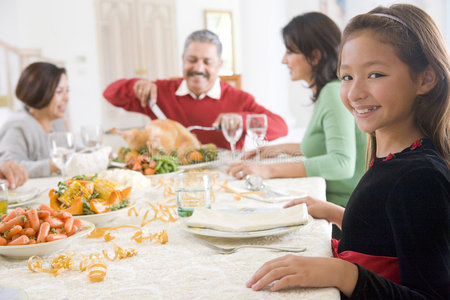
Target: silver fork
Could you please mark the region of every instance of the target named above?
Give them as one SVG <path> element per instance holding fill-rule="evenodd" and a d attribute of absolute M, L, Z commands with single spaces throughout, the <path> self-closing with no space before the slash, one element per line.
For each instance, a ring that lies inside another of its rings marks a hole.
<path fill-rule="evenodd" d="M 268 249 L 276 251 L 289 252 L 302 252 L 306 251 L 306 247 L 297 247 L 279 246 L 275 246 L 253 245 L 242 245 L 234 247 L 223 247 L 212 244 L 205 241 L 201 242 L 207 247 L 214 250 L 220 254 L 231 254 L 242 248 L 257 248 Z"/>

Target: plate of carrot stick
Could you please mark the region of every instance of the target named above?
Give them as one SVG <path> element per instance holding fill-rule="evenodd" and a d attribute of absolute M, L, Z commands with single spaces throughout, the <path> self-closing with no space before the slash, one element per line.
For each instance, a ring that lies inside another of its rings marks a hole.
<path fill-rule="evenodd" d="M 1 216 L 0 229 L 0 255 L 21 259 L 36 255 L 42 256 L 50 254 L 65 248 L 75 239 L 86 236 L 96 227 L 93 223 L 74 217 L 69 212 L 57 212 L 43 203 L 39 208 L 24 209 L 20 207 L 16 208 Z"/>

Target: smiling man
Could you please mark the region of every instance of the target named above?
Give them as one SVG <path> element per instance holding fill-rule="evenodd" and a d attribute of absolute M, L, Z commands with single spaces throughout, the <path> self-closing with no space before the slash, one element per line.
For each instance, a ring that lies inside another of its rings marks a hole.
<path fill-rule="evenodd" d="M 220 124 L 222 114 L 231 112 L 240 114 L 243 118 L 245 128 L 245 119 L 248 114 L 267 114 L 268 128 L 265 139 L 271 140 L 287 135 L 287 125 L 281 117 L 271 112 L 262 106 L 257 104 L 253 96 L 241 90 L 235 88 L 220 79 L 218 75 L 222 64 L 221 56 L 222 45 L 217 35 L 207 30 L 200 30 L 192 33 L 186 40 L 182 57 L 183 65 L 183 78 L 153 81 L 139 78 L 118 80 L 107 87 L 103 95 L 111 104 L 121 107 L 129 111 L 144 113 L 152 119 L 157 118 L 150 108 L 147 100 L 150 98 L 152 103 L 157 103 L 167 118 L 177 121 L 187 127 L 192 125 L 209 126 Z M 201 144 L 213 143 L 222 148 L 230 148 L 229 144 L 225 139 L 221 131 L 209 131 L 193 130 Z M 244 127 L 244 133 L 236 145 L 236 149 L 241 149 L 244 143 L 245 131 Z"/>

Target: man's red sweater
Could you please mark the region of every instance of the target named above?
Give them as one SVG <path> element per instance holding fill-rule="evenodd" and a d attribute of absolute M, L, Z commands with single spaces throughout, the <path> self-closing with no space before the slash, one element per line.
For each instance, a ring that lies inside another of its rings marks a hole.
<path fill-rule="evenodd" d="M 236 149 L 242 149 L 244 144 L 245 130 L 245 122 L 247 114 L 266 114 L 268 121 L 268 129 L 266 135 L 266 140 L 272 140 L 287 135 L 288 130 L 285 122 L 280 116 L 273 113 L 262 106 L 257 104 L 253 96 L 241 90 L 235 88 L 223 81 L 220 82 L 221 86 L 221 97 L 218 101 L 207 96 L 201 100 L 193 99 L 190 95 L 180 96 L 176 96 L 175 93 L 181 83 L 182 78 L 170 80 L 158 80 L 154 82 L 157 86 L 158 91 L 157 104 L 168 118 L 177 121 L 186 127 L 193 125 L 208 126 L 210 127 L 220 113 L 227 113 L 231 112 L 240 114 L 244 121 L 244 132 L 241 138 L 236 145 Z M 133 88 L 134 84 L 139 78 L 132 79 L 121 79 L 109 85 L 104 92 L 103 95 L 110 103 L 116 106 L 121 107 L 128 111 L 139 112 L 148 115 L 151 119 L 155 119 L 156 117 L 147 105 L 143 109 L 139 101 L 135 96 Z M 221 131 L 214 131 L 192 130 L 202 144 L 212 143 L 221 148 L 230 149 L 230 145 L 224 137 Z"/>

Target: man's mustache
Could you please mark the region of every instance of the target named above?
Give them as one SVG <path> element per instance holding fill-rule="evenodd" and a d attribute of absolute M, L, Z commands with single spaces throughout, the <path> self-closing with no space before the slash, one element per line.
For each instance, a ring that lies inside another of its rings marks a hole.
<path fill-rule="evenodd" d="M 209 74 L 201 72 L 192 71 L 188 71 L 187 75 L 190 76 L 197 76 L 197 75 L 205 77 L 207 80 L 210 77 Z"/>

